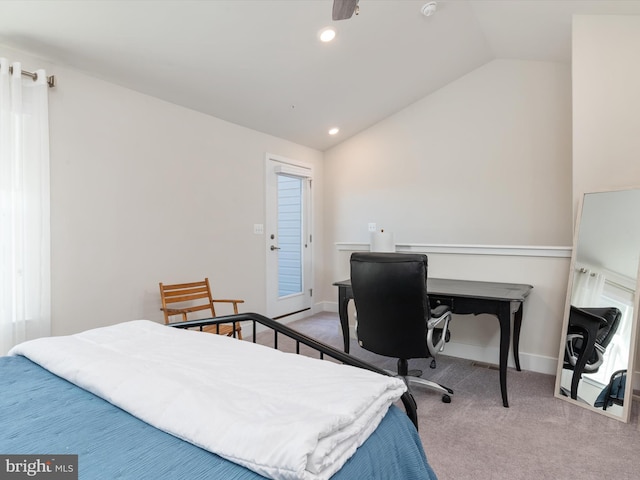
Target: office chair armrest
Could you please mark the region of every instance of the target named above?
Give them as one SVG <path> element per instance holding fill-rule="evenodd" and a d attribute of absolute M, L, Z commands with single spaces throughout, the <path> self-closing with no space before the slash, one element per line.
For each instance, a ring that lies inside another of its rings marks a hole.
<path fill-rule="evenodd" d="M 431 317 L 440 317 L 444 315 L 444 313 L 445 313 L 451 310 L 451 307 L 448 305 L 440 305 L 435 308 L 431 310 Z"/>
<path fill-rule="evenodd" d="M 448 325 L 452 315 L 449 307 L 445 305 L 442 305 L 431 311 L 433 316 L 436 312 L 441 314 L 439 316 L 430 318 L 427 323 L 427 347 L 431 356 L 435 359 L 436 354 L 443 351 L 445 342 L 447 341 Z M 434 328 L 442 322 L 445 324 L 441 326 L 442 330 L 439 341 L 434 346 L 433 339 Z"/>
<path fill-rule="evenodd" d="M 596 356 L 596 360 L 592 362 L 585 365 L 584 370 L 585 373 L 596 372 L 600 367 L 603 363 L 604 359 L 604 354 L 606 350 L 604 347 L 597 343 L 594 343 L 594 352 Z"/>
<path fill-rule="evenodd" d="M 431 310 L 430 313 L 431 318 L 427 321 L 427 328 L 430 330 L 434 328 L 439 325 L 442 321 L 446 320 L 446 324 L 448 325 L 448 322 L 451 316 L 451 308 L 447 305 L 441 305 Z M 446 326 L 444 328 L 446 331 Z"/>
<path fill-rule="evenodd" d="M 571 367 L 576 367 L 578 360 L 580 354 L 574 350 L 574 340 L 578 339 L 583 341 L 583 335 L 578 333 L 579 334 L 568 334 L 566 337 L 565 351 L 567 360 Z M 604 358 L 605 348 L 595 342 L 594 347 L 594 351 L 596 355 L 596 360 L 590 363 L 585 364 L 583 372 L 590 373 L 597 371 L 602 364 Z"/>

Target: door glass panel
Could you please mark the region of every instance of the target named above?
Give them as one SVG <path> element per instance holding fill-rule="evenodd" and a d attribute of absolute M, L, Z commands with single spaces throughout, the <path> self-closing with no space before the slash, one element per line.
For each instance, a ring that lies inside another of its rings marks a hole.
<path fill-rule="evenodd" d="M 278 296 L 283 297 L 301 293 L 303 288 L 302 275 L 302 244 L 303 234 L 302 230 L 303 220 L 302 216 L 303 208 L 302 196 L 303 190 L 302 178 L 283 175 L 278 175 L 278 218 L 277 222 L 279 251 L 278 252 Z"/>

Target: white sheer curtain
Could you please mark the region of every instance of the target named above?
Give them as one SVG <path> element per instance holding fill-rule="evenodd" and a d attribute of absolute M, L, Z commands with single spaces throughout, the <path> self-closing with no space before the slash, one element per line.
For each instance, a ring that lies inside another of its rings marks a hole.
<path fill-rule="evenodd" d="M 0 355 L 4 355 L 13 345 L 29 339 L 50 335 L 50 210 L 49 177 L 48 99 L 47 72 L 38 69 L 36 80 L 22 74 L 20 63 L 9 63 L 8 59 L 0 58 Z"/>

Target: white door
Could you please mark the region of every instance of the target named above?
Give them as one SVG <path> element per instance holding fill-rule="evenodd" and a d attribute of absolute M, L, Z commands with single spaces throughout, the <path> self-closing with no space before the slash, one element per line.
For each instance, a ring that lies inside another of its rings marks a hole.
<path fill-rule="evenodd" d="M 311 243 L 312 237 L 310 228 L 312 172 L 310 168 L 292 161 L 268 155 L 266 163 L 266 234 L 267 280 L 267 315 L 272 318 L 280 318 L 310 309 L 312 292 L 311 255 Z"/>

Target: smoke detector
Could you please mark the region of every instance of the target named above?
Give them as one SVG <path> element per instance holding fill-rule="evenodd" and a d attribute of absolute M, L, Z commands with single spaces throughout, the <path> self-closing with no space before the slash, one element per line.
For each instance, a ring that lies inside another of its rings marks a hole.
<path fill-rule="evenodd" d="M 437 8 L 437 4 L 434 0 L 434 2 L 429 2 L 422 6 L 421 11 L 423 15 L 428 17 L 433 15 L 435 12 Z"/>

